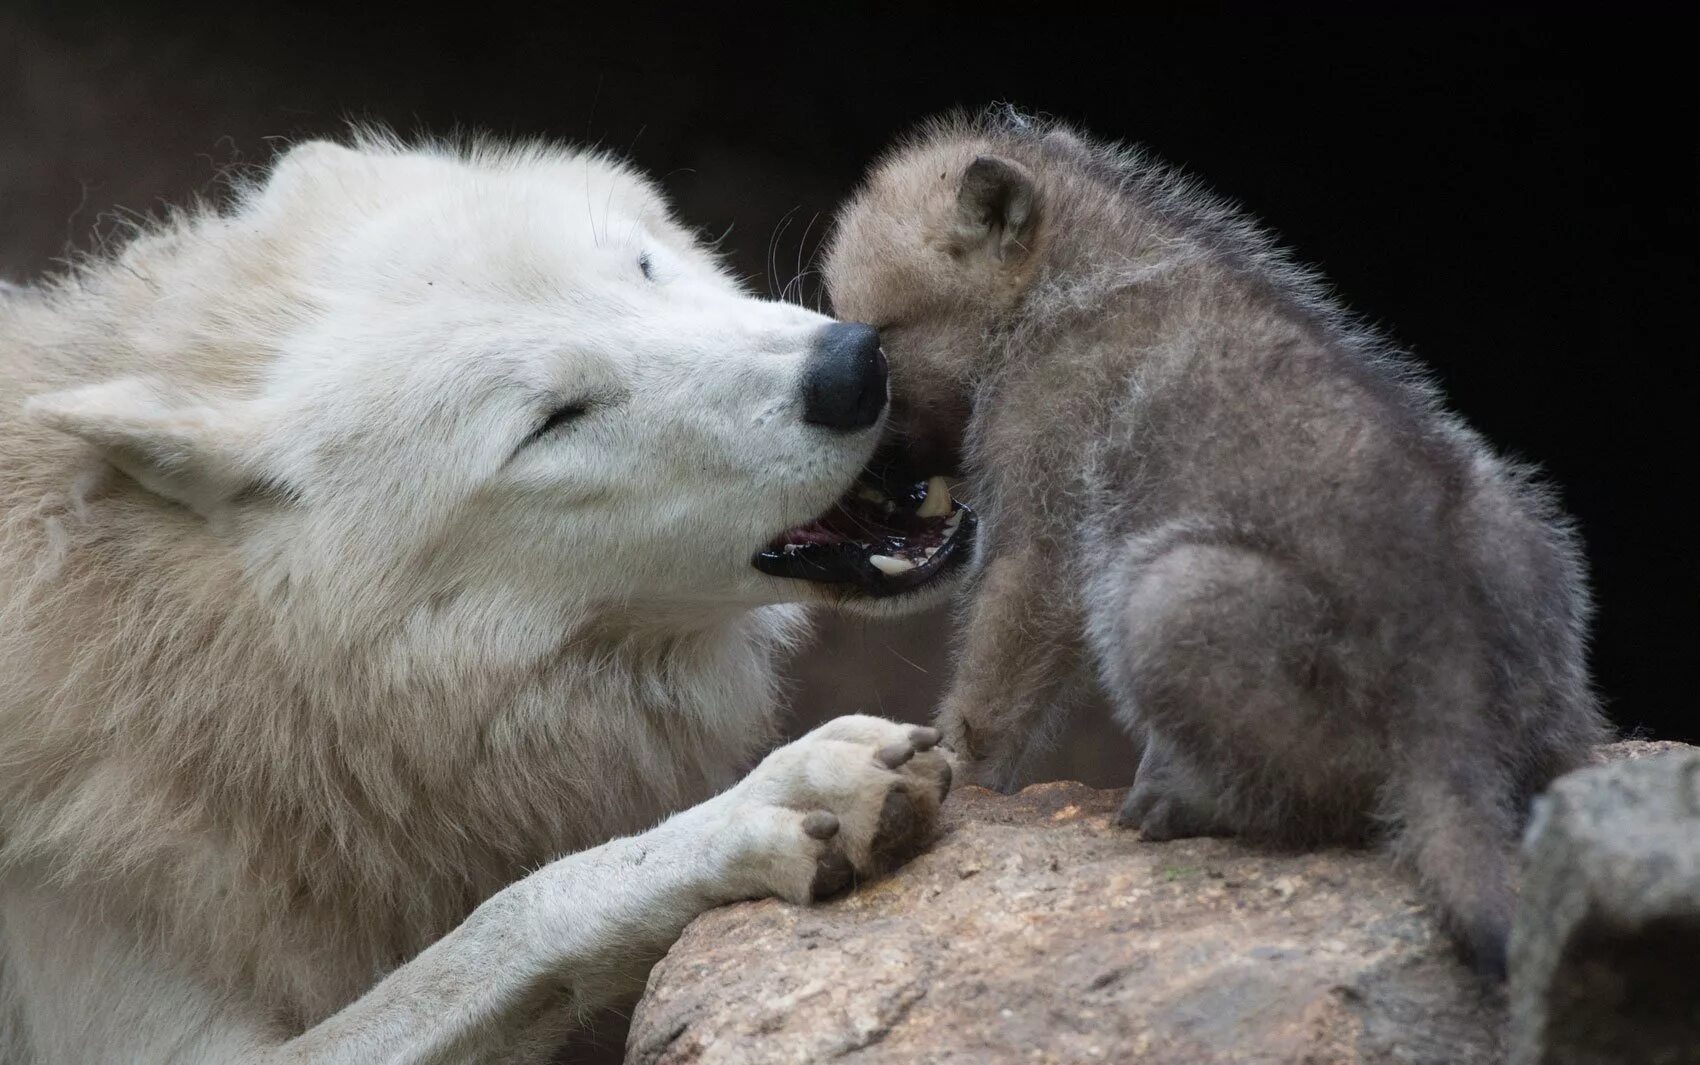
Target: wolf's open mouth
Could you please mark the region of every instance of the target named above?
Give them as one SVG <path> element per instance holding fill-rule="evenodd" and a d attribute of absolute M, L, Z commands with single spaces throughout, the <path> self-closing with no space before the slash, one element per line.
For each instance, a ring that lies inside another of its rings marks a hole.
<path fill-rule="evenodd" d="M 770 575 L 827 583 L 849 583 L 870 597 L 890 596 L 913 590 L 968 560 L 978 521 L 971 509 L 952 498 L 943 476 L 915 479 L 876 462 L 825 515 L 782 533 L 752 559 L 755 568 Z"/>

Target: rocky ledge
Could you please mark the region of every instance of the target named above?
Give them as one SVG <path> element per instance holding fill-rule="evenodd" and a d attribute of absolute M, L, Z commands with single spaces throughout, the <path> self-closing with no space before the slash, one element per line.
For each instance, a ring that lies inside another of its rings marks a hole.
<path fill-rule="evenodd" d="M 1497 1063 L 1507 1058 L 1507 991 L 1479 980 L 1458 959 L 1409 881 L 1376 852 L 1281 852 L 1211 838 L 1151 844 L 1112 824 L 1122 793 L 1057 782 L 1007 796 L 965 787 L 952 796 L 936 846 L 899 872 L 829 904 L 805 908 L 769 901 L 724 908 L 697 920 L 653 973 L 631 1027 L 626 1061 L 646 1065 L 854 1062 L 999 1063 L 1145 1062 L 1150 1063 Z M 1683 903 L 1700 885 L 1671 883 L 1700 869 L 1699 861 L 1667 861 L 1641 881 L 1566 871 L 1586 867 L 1588 846 L 1575 838 L 1616 823 L 1617 867 L 1627 861 L 1621 823 L 1598 813 L 1605 795 L 1650 796 L 1660 818 L 1700 829 L 1700 791 L 1670 798 L 1700 780 L 1700 751 L 1671 744 L 1624 743 L 1601 752 L 1615 762 L 1638 758 L 1665 783 L 1625 786 L 1620 764 L 1567 777 L 1568 797 L 1536 829 L 1565 832 L 1562 844 L 1533 838 L 1532 897 L 1565 899 L 1566 914 L 1519 926 L 1518 946 L 1530 975 L 1514 974 L 1510 995 L 1521 1000 L 1515 1058 L 1531 1062 L 1593 1061 L 1550 1043 L 1564 1029 L 1532 1002 L 1579 994 L 1579 982 L 1613 979 L 1599 937 L 1629 933 L 1610 924 L 1618 914 L 1681 928 Z M 1566 969 L 1571 930 L 1590 937 L 1581 975 Z M 1608 898 L 1613 890 L 1653 892 L 1659 905 L 1637 907 Z M 1683 838 L 1680 824 L 1637 836 L 1666 849 Z M 1670 1039 L 1685 1040 L 1693 1030 L 1674 1020 Z M 1640 997 L 1621 981 L 1613 987 L 1620 1000 Z M 1574 881 L 1588 886 L 1567 892 L 1549 886 Z M 1686 837 L 1700 854 L 1700 833 Z"/>

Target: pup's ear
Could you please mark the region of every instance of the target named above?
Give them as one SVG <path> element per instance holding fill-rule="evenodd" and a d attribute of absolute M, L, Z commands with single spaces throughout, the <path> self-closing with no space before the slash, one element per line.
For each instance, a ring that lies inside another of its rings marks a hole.
<path fill-rule="evenodd" d="M 1063 128 L 1055 128 L 1046 133 L 1043 139 L 1044 147 L 1062 154 L 1076 155 L 1087 153 L 1088 149 L 1084 141 L 1076 134 L 1070 130 Z"/>
<path fill-rule="evenodd" d="M 964 247 L 984 249 L 1000 260 L 1025 250 L 1036 220 L 1036 198 L 1033 177 L 1021 164 L 996 156 L 978 156 L 965 170 L 958 189 L 956 235 Z"/>
<path fill-rule="evenodd" d="M 153 493 L 210 517 L 245 487 L 264 480 L 256 442 L 259 418 L 242 402 L 221 407 L 206 405 L 174 405 L 150 381 L 127 378 L 33 397 L 25 403 L 24 412 L 37 421 L 81 438 L 96 448 L 109 463 Z"/>

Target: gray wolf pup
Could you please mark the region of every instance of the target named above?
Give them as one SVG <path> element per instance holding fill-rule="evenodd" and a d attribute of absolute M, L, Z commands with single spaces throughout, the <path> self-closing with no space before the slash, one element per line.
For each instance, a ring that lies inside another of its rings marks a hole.
<path fill-rule="evenodd" d="M 1152 839 L 1223 832 L 1305 843 L 1387 837 L 1437 896 L 1454 930 L 1486 969 L 1500 969 L 1515 896 L 1509 857 L 1532 794 L 1584 759 L 1603 729 L 1583 660 L 1588 599 L 1578 542 L 1547 492 L 1449 413 L 1406 360 L 1352 320 L 1252 223 L 1164 167 L 1051 124 L 1000 110 L 975 121 L 939 120 L 891 151 L 840 214 L 825 273 L 836 311 L 879 328 L 891 363 L 895 430 L 939 469 L 959 465 L 983 518 L 977 588 L 967 605 L 958 672 L 937 720 L 974 780 L 1007 787 L 1028 747 L 1091 685 L 1100 685 L 1143 750 L 1122 817 Z"/>

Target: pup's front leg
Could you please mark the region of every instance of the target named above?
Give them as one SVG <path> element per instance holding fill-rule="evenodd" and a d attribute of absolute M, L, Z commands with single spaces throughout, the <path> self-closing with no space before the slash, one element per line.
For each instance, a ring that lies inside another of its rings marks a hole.
<path fill-rule="evenodd" d="M 837 719 L 773 753 L 734 788 L 647 831 L 557 861 L 492 897 L 457 928 L 348 1007 L 280 1049 L 276 1061 L 325 1063 L 530 1060 L 548 1048 L 515 1044 L 516 1033 L 547 1029 L 537 1018 L 551 1009 L 581 1013 L 638 993 L 648 969 L 696 915 L 725 902 L 776 895 L 800 904 L 832 894 L 904 861 L 930 838 L 952 775 L 935 730 L 854 715 Z"/>
<path fill-rule="evenodd" d="M 982 573 L 966 616 L 962 645 L 953 682 L 942 703 L 936 721 L 947 745 L 957 754 L 965 780 L 1004 791 L 1013 786 L 1024 758 L 1071 702 L 1079 679 L 1078 620 L 1071 595 L 1059 585 L 1059 553 L 1038 546 L 993 560 Z"/>

